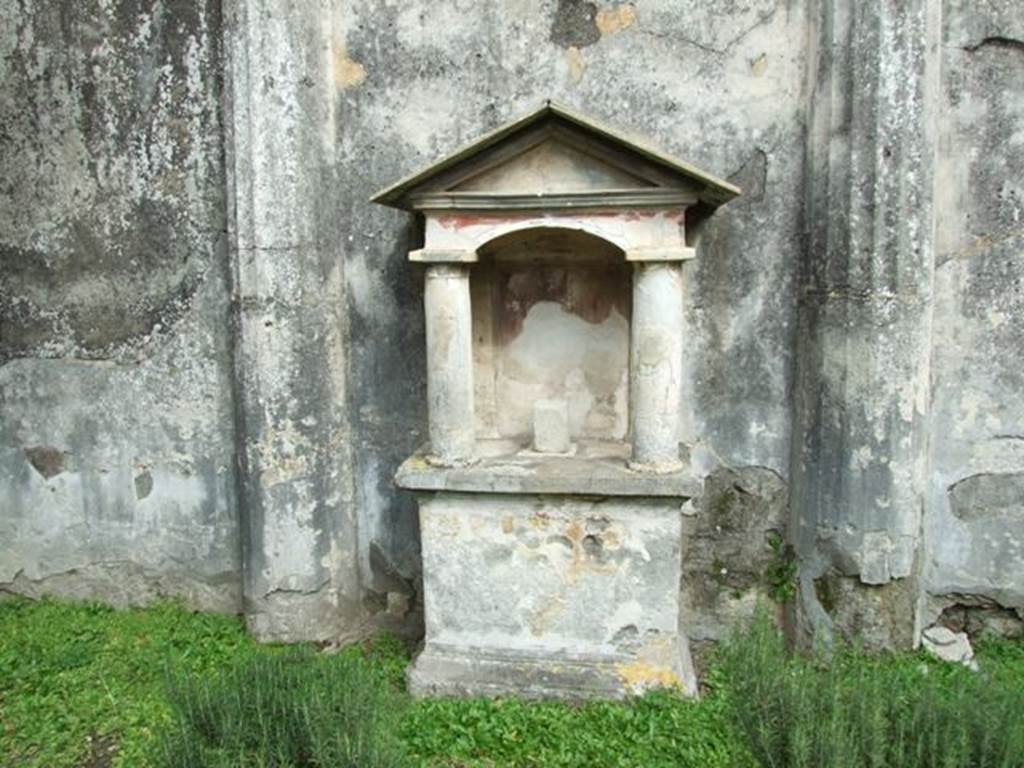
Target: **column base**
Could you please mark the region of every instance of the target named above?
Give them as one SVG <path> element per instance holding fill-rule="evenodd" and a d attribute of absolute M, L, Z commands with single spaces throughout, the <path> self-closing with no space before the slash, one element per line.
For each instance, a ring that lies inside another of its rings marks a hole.
<path fill-rule="evenodd" d="M 658 474 L 666 474 L 679 472 L 684 469 L 684 463 L 680 460 L 673 460 L 658 462 L 640 462 L 629 460 L 627 463 L 628 468 L 632 471 L 643 473 Z"/>
<path fill-rule="evenodd" d="M 480 460 L 473 458 L 446 458 L 428 453 L 423 455 L 424 460 L 429 466 L 442 469 L 453 468 L 463 468 L 472 466 Z"/>

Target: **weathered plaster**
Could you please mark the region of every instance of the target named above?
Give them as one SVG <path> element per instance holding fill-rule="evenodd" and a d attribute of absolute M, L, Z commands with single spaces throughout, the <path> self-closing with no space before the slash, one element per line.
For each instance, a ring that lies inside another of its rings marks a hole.
<path fill-rule="evenodd" d="M 1019 361 L 1024 353 L 1024 184 L 1024 84 L 1024 23 L 1015 2 L 995 2 L 979 8 L 972 4 L 950 1 L 945 4 L 942 102 L 946 119 L 942 122 L 940 163 L 938 248 L 935 284 L 936 305 L 932 353 L 933 373 L 931 466 L 926 533 L 927 544 L 922 625 L 937 620 L 944 609 L 997 614 L 1001 610 L 1024 618 L 1024 468 L 1024 378 Z"/>
<path fill-rule="evenodd" d="M 622 695 L 660 686 L 696 691 L 686 638 L 680 635 L 678 596 L 681 533 L 677 498 L 586 498 L 497 494 L 432 493 L 419 495 L 424 560 L 426 647 L 409 673 L 414 693 L 500 694 L 509 692 L 551 696 Z"/>
<path fill-rule="evenodd" d="M 791 504 L 793 534 L 802 563 L 801 618 L 805 629 L 822 632 L 861 624 L 873 627 L 873 641 L 908 645 L 914 634 L 903 630 L 910 616 L 884 609 L 894 601 L 836 601 L 833 612 L 824 609 L 811 581 L 832 571 L 884 589 L 873 592 L 902 593 L 894 600 L 904 607 L 914 605 L 920 561 L 920 533 L 926 486 L 934 241 L 933 191 L 939 10 L 936 0 L 902 3 L 822 4 L 812 21 L 810 129 L 806 192 L 810 232 L 801 287 L 801 331 L 798 346 Z M 867 618 L 850 621 L 850 616 L 863 611 Z"/>
<path fill-rule="evenodd" d="M 300 12 L 287 3 L 270 0 L 238 0 L 228 5 L 231 35 L 227 137 L 231 203 L 231 262 L 236 318 L 234 374 L 238 421 L 245 429 L 239 444 L 245 611 L 249 626 L 260 638 L 281 640 L 354 638 L 365 632 L 366 608 L 359 578 L 359 537 L 346 398 L 349 359 L 344 268 L 346 234 L 339 220 L 344 182 L 336 161 L 336 109 L 344 91 L 356 88 L 353 52 L 347 48 L 340 10 L 327 1 L 308 5 Z"/>
<path fill-rule="evenodd" d="M 0 382 L 0 590 L 37 595 L 51 593 L 134 603 L 177 593 L 204 609 L 236 611 L 240 604 L 234 428 L 230 387 L 230 321 L 224 251 L 224 179 L 222 166 L 220 13 L 217 3 L 141 0 L 127 4 L 0 2 L 0 123 Z"/>
<path fill-rule="evenodd" d="M 140 360 L 175 331 L 176 324 L 190 312 L 198 290 L 207 280 L 219 280 L 224 211 L 219 104 L 221 69 L 219 4 L 205 1 L 168 3 L 161 0 L 142 0 L 117 6 L 94 2 L 62 4 L 4 1 L 0 7 L 5 22 L 0 41 L 0 112 L 4 186 L 0 196 L 0 285 L 7 299 L 0 304 L 0 362 L 16 357 Z"/>
<path fill-rule="evenodd" d="M 0 148 L 0 399 L 0 588 L 32 594 L 48 591 L 129 602 L 177 592 L 202 607 L 237 610 L 243 590 L 251 626 L 266 638 L 356 637 L 376 611 L 415 622 L 419 538 L 413 498 L 391 485 L 396 467 L 427 438 L 422 268 L 405 258 L 424 243 L 413 218 L 366 202 L 374 190 L 551 97 L 576 106 L 702 166 L 724 171 L 745 195 L 711 217 L 689 211 L 683 264 L 680 442 L 708 497 L 737 494 L 750 550 L 699 516 L 687 522 L 715 557 L 695 559 L 683 579 L 708 584 L 718 560 L 766 556 L 763 539 L 790 484 L 790 521 L 801 562 L 803 627 L 866 632 L 875 644 L 913 642 L 913 620 L 1007 625 L 1024 603 L 1019 543 L 1024 441 L 1020 272 L 1024 27 L 1016 0 L 829 4 L 755 0 L 712 8 L 697 0 L 433 2 L 227 0 L 223 6 L 200 0 L 58 3 L 0 1 Z M 716 639 L 757 593 L 751 573 L 694 598 L 700 638 Z M 553 223 L 528 215 L 511 224 L 446 230 L 452 246 L 472 251 L 504 233 Z M 636 234 L 606 225 L 594 234 L 620 246 Z M 532 163 L 571 164 L 551 149 Z M 727 489 L 732 474 L 752 498 Z"/>

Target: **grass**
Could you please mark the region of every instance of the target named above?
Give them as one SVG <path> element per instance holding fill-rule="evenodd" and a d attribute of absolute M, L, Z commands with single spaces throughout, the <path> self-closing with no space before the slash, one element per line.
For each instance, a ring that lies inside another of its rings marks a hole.
<path fill-rule="evenodd" d="M 182 669 L 204 675 L 240 659 L 268 652 L 249 639 L 238 621 L 222 616 L 194 614 L 168 603 L 142 611 L 116 611 L 103 606 L 14 599 L 0 602 L 0 766 L 59 767 L 83 764 L 92 752 L 116 748 L 116 765 L 145 766 L 158 734 L 171 723 L 172 715 L 165 691 L 164 669 L 169 660 Z"/>
<path fill-rule="evenodd" d="M 646 696 L 627 704 L 597 702 L 574 706 L 513 700 L 481 701 L 438 700 L 418 702 L 404 720 L 400 735 L 415 764 L 452 767 L 528 766 L 559 768 L 598 766 L 610 768 L 684 766 L 719 768 L 752 765 L 742 744 L 737 741 L 718 699 L 695 704 L 665 692 Z"/>
<path fill-rule="evenodd" d="M 127 766 L 131 768 L 259 766 L 425 766 L 455 768 L 513 766 L 700 766 L 704 768 L 755 768 L 759 766 L 912 766 L 1021 768 L 1024 755 L 1024 644 L 992 641 L 980 646 L 981 676 L 908 654 L 869 658 L 847 648 L 830 663 L 789 657 L 774 631 L 764 622 L 723 649 L 710 680 L 714 692 L 695 703 L 664 692 L 624 703 L 559 704 L 501 700 L 411 700 L 401 691 L 407 652 L 397 641 L 385 639 L 334 655 L 256 645 L 235 618 L 196 614 L 169 603 L 145 610 L 117 611 L 97 605 L 12 600 L 0 603 L 0 766 L 14 768 Z"/>

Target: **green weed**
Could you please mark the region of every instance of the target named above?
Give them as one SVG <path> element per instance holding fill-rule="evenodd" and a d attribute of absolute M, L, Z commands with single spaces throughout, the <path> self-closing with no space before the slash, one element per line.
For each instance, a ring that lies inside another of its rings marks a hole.
<path fill-rule="evenodd" d="M 429 700 L 417 702 L 402 724 L 401 737 L 416 764 L 434 766 L 507 766 L 565 768 L 584 766 L 654 768 L 666 767 L 723 768 L 751 765 L 744 746 L 735 739 L 720 701 L 713 698 L 699 703 L 683 699 L 672 693 L 656 693 L 624 703 L 594 702 L 574 706 L 561 703 L 512 700 Z"/>
<path fill-rule="evenodd" d="M 168 676 L 169 699 L 175 714 L 175 725 L 163 739 L 159 763 L 167 768 L 227 768 L 235 766 L 266 768 L 395 768 L 402 762 L 392 735 L 399 713 L 398 699 L 381 674 L 353 652 L 326 656 L 302 648 L 270 656 L 256 657 L 230 667 L 211 677 L 171 671 Z"/>
<path fill-rule="evenodd" d="M 764 613 L 747 632 L 727 643 L 718 656 L 730 716 L 761 766 L 795 768 L 1021 768 L 1024 764 L 1024 688 L 1007 672 L 985 662 L 981 674 L 916 655 L 869 656 L 845 645 L 835 649 L 828 662 L 820 655 L 790 656 L 783 639 Z M 1003 666 L 1024 667 L 1024 657 L 1001 643 L 995 646 L 1004 656 Z"/>
<path fill-rule="evenodd" d="M 102 742 L 113 749 L 117 766 L 148 766 L 148 751 L 172 719 L 164 689 L 162 672 L 169 658 L 181 668 L 201 673 L 211 671 L 233 660 L 264 652 L 246 633 L 238 618 L 191 612 L 174 603 L 160 604 L 145 610 L 117 610 L 98 604 L 8 599 L 0 602 L 0 765 L 22 768 L 63 768 L 82 764 L 89 756 L 91 743 Z"/>
<path fill-rule="evenodd" d="M 773 552 L 773 556 L 765 571 L 764 580 L 768 588 L 771 598 L 777 603 L 785 603 L 791 600 L 796 596 L 797 588 L 797 571 L 798 567 L 795 556 L 791 546 L 787 545 L 780 535 L 773 533 L 769 538 L 768 543 Z"/>

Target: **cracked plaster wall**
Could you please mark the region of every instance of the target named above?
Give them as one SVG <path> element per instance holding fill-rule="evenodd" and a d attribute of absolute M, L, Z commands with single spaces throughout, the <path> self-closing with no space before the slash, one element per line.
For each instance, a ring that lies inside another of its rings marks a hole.
<path fill-rule="evenodd" d="M 932 306 L 934 128 L 937 113 L 939 2 L 920 0 L 895 4 L 879 0 L 852 5 L 838 1 L 819 4 L 811 20 L 806 195 L 808 234 L 799 291 L 800 327 L 796 345 L 795 415 L 791 485 L 791 533 L 801 564 L 799 627 L 813 634 L 862 634 L 871 645 L 912 645 L 920 559 L 919 541 L 927 468 L 927 424 Z M 844 600 L 828 600 L 827 584 L 850 585 Z"/>
<path fill-rule="evenodd" d="M 822 4 L 813 24 L 807 196 L 810 239 L 801 292 L 801 332 L 798 340 L 791 520 L 801 564 L 800 620 L 810 632 L 856 634 L 873 646 L 913 645 L 920 629 L 938 619 L 958 628 L 986 623 L 1013 628 L 1021 597 L 1021 540 L 1020 430 L 1020 205 L 1021 29 L 1017 2 L 966 3 L 918 0 L 904 3 Z"/>

